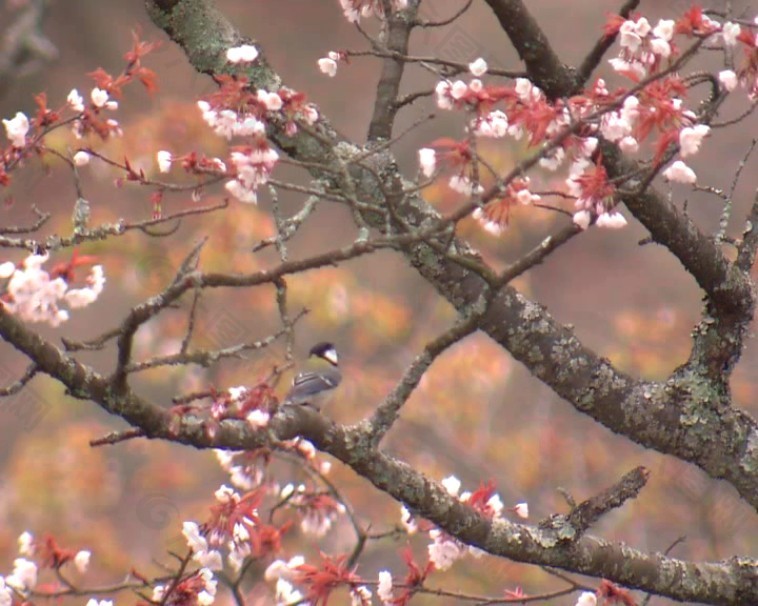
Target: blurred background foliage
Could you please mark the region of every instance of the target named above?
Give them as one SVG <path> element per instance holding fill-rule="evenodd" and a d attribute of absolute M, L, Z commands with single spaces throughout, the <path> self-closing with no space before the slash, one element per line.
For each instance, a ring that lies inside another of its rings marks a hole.
<path fill-rule="evenodd" d="M 726 486 L 711 480 L 694 467 L 634 445 L 576 412 L 483 335 L 473 335 L 441 356 L 422 381 L 387 440 L 387 448 L 436 479 L 455 473 L 470 490 L 493 478 L 506 506 L 528 500 L 534 521 L 567 508 L 556 488 L 565 487 L 578 501 L 601 490 L 637 464 L 649 467 L 652 479 L 639 498 L 603 518 L 595 533 L 647 550 L 664 550 L 680 536 L 687 538 L 672 554 L 689 560 L 758 554 L 758 524 L 752 511 Z M 182 548 L 181 521 L 204 518 L 214 490 L 226 479 L 213 454 L 171 444 L 136 440 L 113 447 L 91 449 L 87 442 L 123 425 L 91 404 L 67 397 L 56 383 L 37 377 L 25 391 L 0 406 L 0 572 L 10 570 L 20 532 L 53 533 L 64 546 L 93 549 L 93 577 L 104 582 L 122 577 L 133 566 L 146 573 L 171 549 Z M 624 371 L 651 379 L 663 377 L 687 358 L 690 330 L 699 315 L 700 292 L 671 255 L 654 245 L 639 246 L 646 233 L 633 223 L 623 231 L 589 230 L 516 282 L 518 289 L 545 305 L 559 321 L 575 325 L 577 335 Z M 290 311 L 311 310 L 297 327 L 297 354 L 301 357 L 315 340 L 332 339 L 343 353 L 345 381 L 328 413 L 340 422 L 356 422 L 371 412 L 425 343 L 454 322 L 454 312 L 398 255 L 386 252 L 288 278 Z M 207 237 L 201 264 L 206 271 L 248 272 L 277 263 L 275 250 L 252 254 L 251 247 L 274 232 L 270 198 L 264 194 L 258 207 L 232 202 L 225 211 L 185 220 L 173 236 L 155 239 L 138 233 L 81 248 L 104 264 L 108 282 L 102 299 L 56 331 L 39 328 L 49 338 L 88 339 L 117 324 L 131 305 L 161 291 L 197 239 Z M 243 33 L 256 37 L 289 86 L 305 91 L 347 136 L 364 139 L 378 65 L 371 60 L 356 61 L 330 80 L 319 73 L 315 61 L 329 50 L 359 46 L 362 40 L 343 19 L 337 2 L 219 0 L 218 4 Z M 45 90 L 52 108 L 63 104 L 70 88 L 88 91 L 92 84 L 84 74 L 98 67 L 118 73 L 134 27 L 141 27 L 145 39 L 162 39 L 143 13 L 141 3 L 78 2 L 53 2 L 44 29 L 59 51 L 59 59 L 1 91 L 0 116 L 33 112 L 33 95 Z M 156 174 L 155 151 L 222 153 L 225 144 L 204 125 L 193 102 L 215 88 L 209 78 L 193 73 L 175 47 L 166 42 L 146 61 L 159 75 L 160 92 L 152 98 L 136 88 L 127 91 L 117 115 L 125 136 L 98 149 Z M 220 347 L 264 337 L 278 328 L 273 288 L 219 290 L 201 298 L 196 347 Z M 171 397 L 196 390 L 256 383 L 284 358 L 281 344 L 213 369 L 167 368 L 139 374 L 136 385 L 149 397 L 169 407 Z M 0 225 L 29 223 L 31 203 L 55 215 L 50 231 L 68 232 L 75 192 L 71 174 L 46 157 L 18 172 L 0 214 Z M 514 69 L 518 61 L 485 7 L 477 3 L 455 27 L 427 30 L 415 39 L 413 52 L 464 61 L 483 55 L 492 65 Z M 580 60 L 616 2 L 573 2 L 569 16 L 563 3 L 541 0 L 528 3 L 568 63 Z M 507 231 L 494 238 L 469 219 L 459 230 L 494 265 L 504 267 L 566 219 L 556 213 L 517 207 Z M 150 217 L 149 190 L 129 184 L 114 188 L 115 172 L 96 160 L 80 171 L 95 223 Z M 464 559 L 436 583 L 481 593 L 497 593 L 520 584 L 529 593 L 545 590 L 548 576 L 536 569 L 488 557 L 487 561 Z M 758 126 L 754 117 L 740 128 L 716 131 L 696 163 L 702 183 L 726 187 Z M 351 243 L 357 233 L 347 210 L 325 201 L 291 245 L 292 259 Z M 398 505 L 337 464 L 332 476 L 364 520 L 379 532 L 399 524 Z M 187 301 L 180 310 L 167 312 L 138 332 L 138 356 L 175 351 L 186 329 Z M 459 136 L 460 119 L 444 114 L 399 142 L 396 152 L 411 177 L 417 171 L 415 150 L 441 136 Z M 758 413 L 758 346 L 753 338 L 733 379 L 735 404 Z M 319 542 L 291 530 L 286 541 L 287 554 L 350 551 L 353 534 L 345 521 Z M 403 573 L 396 549 L 406 541 L 388 539 L 369 546 L 358 571 L 368 576 L 385 567 Z M 689 197 L 689 211 L 706 231 L 715 230 L 720 207 L 713 198 L 676 191 Z M 492 164 L 506 171 L 525 151 L 498 143 L 483 150 Z M 4 344 L 0 348 L 0 375 L 5 385 L 23 373 L 23 361 Z M 428 200 L 443 211 L 460 201 L 441 182 L 426 190 Z M 744 178 L 737 191 L 735 217 L 742 218 L 756 184 L 754 175 Z M 682 2 L 642 3 L 650 19 L 684 9 Z M 421 11 L 429 19 L 451 15 L 458 3 L 434 0 Z M 166 194 L 164 213 L 194 206 L 189 194 Z M 99 370 L 111 368 L 113 350 L 80 356 Z M 432 110 L 420 102 L 402 114 L 401 130 Z M 47 143 L 64 152 L 76 144 L 69 133 L 59 130 Z M 283 213 L 297 212 L 303 196 L 282 193 Z M 426 74 L 412 70 L 405 87 L 434 84 Z M 536 189 L 552 190 L 563 176 L 543 174 Z M 281 165 L 274 176 L 304 182 L 302 173 Z M 224 190 L 204 191 L 203 205 L 221 202 Z M 296 471 L 282 463 L 282 484 Z M 11 15 L 17 2 L 7 2 L 0 17 Z M 741 222 L 733 220 L 729 233 L 737 233 Z M 725 117 L 738 111 L 727 103 Z"/>

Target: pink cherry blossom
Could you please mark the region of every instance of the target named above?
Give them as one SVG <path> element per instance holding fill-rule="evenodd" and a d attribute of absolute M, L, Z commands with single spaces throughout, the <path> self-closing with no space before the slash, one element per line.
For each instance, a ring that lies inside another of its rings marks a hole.
<path fill-rule="evenodd" d="M 23 148 L 26 143 L 26 136 L 30 128 L 30 124 L 26 115 L 21 112 L 17 112 L 13 119 L 8 120 L 3 118 L 3 124 L 5 128 L 7 137 L 15 148 Z"/>
<path fill-rule="evenodd" d="M 679 136 L 679 141 L 681 149 L 681 156 L 684 157 L 696 154 L 699 150 L 702 140 L 710 131 L 710 127 L 704 124 L 698 124 L 691 127 L 686 127 L 681 130 Z"/>
<path fill-rule="evenodd" d="M 69 93 L 67 97 L 67 102 L 70 108 L 75 112 L 80 113 L 84 111 L 83 97 L 79 93 L 77 89 L 72 89 Z"/>
<path fill-rule="evenodd" d="M 324 57 L 319 59 L 317 63 L 320 71 L 330 77 L 336 76 L 338 66 L 336 61 L 328 57 Z"/>
<path fill-rule="evenodd" d="M 470 71 L 474 76 L 479 77 L 486 73 L 488 69 L 488 64 L 483 58 L 479 57 L 468 65 Z"/>
<path fill-rule="evenodd" d="M 74 154 L 73 159 L 74 164 L 78 167 L 86 166 L 90 161 L 91 157 L 89 153 L 83 150 L 80 150 Z"/>
<path fill-rule="evenodd" d="M 418 152 L 419 163 L 422 173 L 426 177 L 431 177 L 435 170 L 436 164 L 436 150 L 429 148 L 421 148 Z"/>
<path fill-rule="evenodd" d="M 696 182 L 697 178 L 695 172 L 681 160 L 678 160 L 673 163 L 662 173 L 665 178 L 671 181 L 687 184 L 692 184 Z"/>
<path fill-rule="evenodd" d="M 245 44 L 240 46 L 229 48 L 226 52 L 227 60 L 232 63 L 247 63 L 255 61 L 258 57 L 259 53 L 256 47 L 252 45 Z"/>
<path fill-rule="evenodd" d="M 718 77 L 719 81 L 724 89 L 729 92 L 733 91 L 737 87 L 738 83 L 738 78 L 736 74 L 733 70 L 727 69 L 719 72 Z"/>

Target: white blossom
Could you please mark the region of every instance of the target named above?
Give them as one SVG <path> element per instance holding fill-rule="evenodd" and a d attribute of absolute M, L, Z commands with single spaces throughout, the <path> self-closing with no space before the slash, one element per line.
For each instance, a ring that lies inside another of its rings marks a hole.
<path fill-rule="evenodd" d="M 195 522 L 184 522 L 183 525 L 182 532 L 187 542 L 188 547 L 195 553 L 207 551 L 208 549 L 208 543 L 205 537 L 200 532 L 199 525 Z"/>
<path fill-rule="evenodd" d="M 697 177 L 694 171 L 681 160 L 678 160 L 673 163 L 662 173 L 665 178 L 671 181 L 687 184 L 692 184 L 697 181 Z"/>
<path fill-rule="evenodd" d="M 276 584 L 275 595 L 277 599 L 277 605 L 282 604 L 293 604 L 300 603 L 303 599 L 302 593 L 294 588 L 291 583 L 281 578 L 278 579 Z"/>
<path fill-rule="evenodd" d="M 233 503 L 239 502 L 240 498 L 237 492 L 232 488 L 224 484 L 222 485 L 215 491 L 214 495 L 217 501 L 222 504 Z"/>
<path fill-rule="evenodd" d="M 204 552 L 198 552 L 193 555 L 193 559 L 199 563 L 202 566 L 210 570 L 221 570 L 223 567 L 223 560 L 220 552 L 216 550 L 212 550 Z"/>
<path fill-rule="evenodd" d="M 449 81 L 444 81 L 444 80 L 437 83 L 435 87 L 436 101 L 437 105 L 440 109 L 444 109 L 448 110 L 453 108 L 453 105 L 451 97 L 451 85 Z"/>
<path fill-rule="evenodd" d="M 653 53 L 663 58 L 668 58 L 671 53 L 671 49 L 670 44 L 666 40 L 659 38 L 653 38 L 650 43 L 650 48 Z"/>
<path fill-rule="evenodd" d="M 500 138 L 505 136 L 508 132 L 509 123 L 506 114 L 500 110 L 494 110 L 479 118 L 475 122 L 474 131 L 476 135 L 485 137 Z"/>
<path fill-rule="evenodd" d="M 89 286 L 81 288 L 67 290 L 64 295 L 64 299 L 72 309 L 85 307 L 94 302 L 103 291 L 105 280 L 103 269 L 101 265 L 97 265 L 92 268 L 90 275 L 87 280 Z"/>
<path fill-rule="evenodd" d="M 452 85 L 450 90 L 450 94 L 453 99 L 458 100 L 465 96 L 468 92 L 469 88 L 467 84 L 461 80 L 456 80 Z"/>
<path fill-rule="evenodd" d="M 441 483 L 449 495 L 453 496 L 457 496 L 461 486 L 461 481 L 456 477 L 451 475 L 443 479 Z"/>
<path fill-rule="evenodd" d="M 640 17 L 635 24 L 635 28 L 638 35 L 643 38 L 647 36 L 651 30 L 651 27 L 648 20 L 644 17 Z"/>
<path fill-rule="evenodd" d="M 696 154 L 699 150 L 702 140 L 710 131 L 710 127 L 704 124 L 697 124 L 692 127 L 686 127 L 681 130 L 679 136 L 679 141 L 681 149 L 680 153 L 682 157 Z"/>
<path fill-rule="evenodd" d="M 521 100 L 526 103 L 529 103 L 537 101 L 542 97 L 542 92 L 538 87 L 534 86 L 530 80 L 526 78 L 517 78 L 514 89 Z"/>
<path fill-rule="evenodd" d="M 23 593 L 27 593 L 37 584 L 37 566 L 33 561 L 23 558 L 15 558 L 13 573 L 5 578 L 5 584 Z"/>
<path fill-rule="evenodd" d="M 632 135 L 627 135 L 621 139 L 618 143 L 619 147 L 624 153 L 633 154 L 637 153 L 639 149 L 639 142 Z"/>
<path fill-rule="evenodd" d="M 487 506 L 492 510 L 495 517 L 500 516 L 504 506 L 500 496 L 496 493 L 489 498 L 487 502 Z"/>
<path fill-rule="evenodd" d="M 497 221 L 491 220 L 484 212 L 481 208 L 476 208 L 472 214 L 472 217 L 481 224 L 484 230 L 488 233 L 494 236 L 500 236 L 505 228 Z M 464 500 L 462 496 L 460 500 Z"/>
<path fill-rule="evenodd" d="M 270 581 L 282 578 L 289 580 L 295 577 L 298 567 L 303 565 L 306 562 L 303 556 L 298 555 L 292 557 L 289 561 L 285 562 L 282 560 L 276 560 L 269 565 L 264 573 L 265 580 Z"/>
<path fill-rule="evenodd" d="M 623 23 L 619 29 L 619 41 L 621 46 L 628 49 L 632 52 L 636 52 L 641 44 L 641 36 L 637 30 L 637 25 L 634 21 L 628 20 Z"/>
<path fill-rule="evenodd" d="M 75 566 L 80 573 L 84 574 L 88 569 L 91 557 L 91 552 L 87 550 L 81 550 L 74 556 L 74 562 Z"/>
<path fill-rule="evenodd" d="M 455 561 L 461 557 L 462 553 L 461 546 L 455 541 L 451 539 L 443 539 L 440 533 L 428 547 L 429 560 L 434 563 L 437 570 L 443 571 L 449 569 Z"/>
<path fill-rule="evenodd" d="M 579 226 L 582 230 L 586 230 L 588 228 L 591 221 L 591 213 L 587 210 L 581 210 L 573 214 L 572 220 L 575 225 Z"/>
<path fill-rule="evenodd" d="M 409 510 L 403 505 L 401 505 L 401 523 L 406 530 L 407 534 L 411 535 L 416 533 L 418 529 L 417 523 Z"/>
<path fill-rule="evenodd" d="M 164 150 L 160 150 L 156 153 L 156 157 L 160 172 L 162 173 L 166 173 L 170 171 L 173 160 L 173 156 L 170 151 Z"/>
<path fill-rule="evenodd" d="M 267 412 L 257 409 L 252 411 L 247 415 L 246 419 L 249 424 L 254 428 L 260 428 L 265 427 L 268 423 L 270 419 L 270 415 Z"/>
<path fill-rule="evenodd" d="M 18 538 L 18 551 L 19 555 L 26 556 L 32 556 L 34 552 L 34 538 L 32 534 L 28 531 L 24 531 Z"/>
<path fill-rule="evenodd" d="M 663 40 L 667 41 L 667 42 L 671 40 L 674 34 L 675 26 L 675 20 L 668 20 L 660 19 L 655 27 L 652 31 L 654 36 Z"/>
<path fill-rule="evenodd" d="M 468 177 L 459 175 L 452 175 L 448 183 L 450 188 L 458 192 L 469 196 L 475 193 L 479 194 L 483 192 L 483 187 L 479 184 L 474 184 Z"/>
<path fill-rule="evenodd" d="M 226 52 L 227 60 L 232 63 L 247 63 L 255 61 L 259 54 L 259 53 L 256 47 L 252 45 L 245 44 L 240 46 L 229 48 Z"/>
<path fill-rule="evenodd" d="M 92 102 L 95 107 L 102 108 L 108 102 L 109 96 L 108 92 L 95 86 L 92 90 L 90 95 Z"/>
<path fill-rule="evenodd" d="M 575 606 L 596 606 L 597 602 L 597 598 L 595 593 L 589 592 L 584 592 L 580 594 Z"/>
<path fill-rule="evenodd" d="M 324 57 L 319 59 L 317 63 L 320 71 L 330 77 L 334 77 L 336 75 L 338 66 L 336 61 L 328 57 Z"/>
<path fill-rule="evenodd" d="M 393 582 L 391 573 L 385 570 L 378 573 L 378 584 L 376 593 L 384 605 L 392 602 L 393 598 Z"/>
<path fill-rule="evenodd" d="M 74 154 L 73 159 L 74 164 L 78 167 L 86 166 L 90 161 L 91 157 L 89 153 L 83 150 L 80 150 Z"/>
<path fill-rule="evenodd" d="M 479 77 L 486 73 L 488 69 L 488 64 L 483 58 L 479 57 L 468 65 L 469 70 L 474 76 Z"/>
<path fill-rule="evenodd" d="M 0 606 L 11 606 L 13 601 L 13 594 L 11 589 L 6 586 L 5 579 L 0 575 Z"/>
<path fill-rule="evenodd" d="M 0 264 L 0 279 L 5 279 L 10 277 L 16 270 L 15 266 L 12 262 L 8 261 Z"/>
<path fill-rule="evenodd" d="M 53 278 L 40 266 L 48 260 L 48 255 L 31 255 L 24 260 L 22 267 L 16 268 L 9 276 L 9 281 L 6 287 L 6 297 L 3 303 L 6 310 L 29 322 L 46 322 L 55 328 L 70 317 L 68 312 L 60 308 L 61 302 L 66 302 L 71 307 L 82 307 L 94 301 L 102 291 L 105 280 L 101 266 L 94 266 L 87 279 L 87 286 L 79 289 L 69 289 L 69 284 L 61 277 Z M 3 270 L 7 271 L 11 268 L 7 265 Z"/>
<path fill-rule="evenodd" d="M 628 223 L 621 213 L 617 212 L 607 212 L 599 215 L 596 221 L 598 227 L 610 229 L 619 229 L 625 227 Z"/>
<path fill-rule="evenodd" d="M 365 586 L 358 586 L 352 588 L 350 592 L 351 598 L 351 606 L 371 606 L 372 600 L 372 592 Z"/>
<path fill-rule="evenodd" d="M 281 109 L 284 103 L 278 93 L 259 89 L 256 94 L 257 100 L 265 106 L 268 111 L 277 111 Z"/>
<path fill-rule="evenodd" d="M 519 518 L 526 519 L 529 517 L 529 510 L 528 503 L 524 502 L 520 502 L 514 506 L 514 511 Z"/>
<path fill-rule="evenodd" d="M 6 131 L 6 135 L 14 147 L 19 148 L 23 148 L 25 145 L 25 139 L 30 127 L 29 119 L 21 112 L 17 112 L 15 116 L 11 120 L 4 119 L 2 121 Z"/>
<path fill-rule="evenodd" d="M 420 148 L 418 152 L 419 163 L 422 173 L 426 177 L 431 177 L 435 170 L 436 164 L 436 150 L 429 148 Z"/>
<path fill-rule="evenodd" d="M 722 35 L 725 45 L 730 46 L 734 46 L 737 42 L 737 38 L 741 31 L 740 25 L 732 22 L 728 22 L 723 25 L 722 30 Z"/>
<path fill-rule="evenodd" d="M 736 73 L 732 70 L 727 69 L 719 72 L 718 77 L 719 81 L 725 90 L 729 92 L 733 91 L 737 87 L 738 83 L 738 79 Z"/>
<path fill-rule="evenodd" d="M 70 108 L 75 112 L 80 113 L 84 111 L 84 101 L 78 90 L 74 88 L 69 93 L 67 97 L 67 102 Z"/>

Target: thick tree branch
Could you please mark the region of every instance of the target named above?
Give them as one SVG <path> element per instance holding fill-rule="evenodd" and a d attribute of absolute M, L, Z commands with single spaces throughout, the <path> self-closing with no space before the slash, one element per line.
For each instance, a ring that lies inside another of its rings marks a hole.
<path fill-rule="evenodd" d="M 654 241 L 665 245 L 680 261 L 718 308 L 728 313 L 739 313 L 748 318 L 752 317 L 754 302 L 753 287 L 748 275 L 729 261 L 711 239 L 700 231 L 690 218 L 679 211 L 673 204 L 654 190 L 648 188 L 641 193 L 622 196 L 623 202 L 640 222 L 649 230 Z M 626 160 L 616 145 L 603 141 L 601 147 L 605 164 L 611 179 L 637 172 L 641 169 L 637 163 Z"/>
<path fill-rule="evenodd" d="M 523 2 L 519 0 L 484 0 L 490 7 L 527 68 L 528 73 L 533 82 L 543 90 L 549 98 L 554 99 L 572 94 L 578 87 L 575 77 L 562 62 L 551 46 L 546 36 Z"/>
<path fill-rule="evenodd" d="M 383 62 L 382 70 L 377 88 L 373 113 L 370 123 L 368 134 L 368 140 L 373 141 L 391 138 L 397 107 L 396 103 L 405 66 L 405 62 L 396 58 L 386 58 Z M 414 0 L 409 5 L 408 9 L 399 13 L 388 12 L 386 16 L 386 47 L 393 53 L 404 55 L 408 54 L 408 46 L 418 3 Z"/>

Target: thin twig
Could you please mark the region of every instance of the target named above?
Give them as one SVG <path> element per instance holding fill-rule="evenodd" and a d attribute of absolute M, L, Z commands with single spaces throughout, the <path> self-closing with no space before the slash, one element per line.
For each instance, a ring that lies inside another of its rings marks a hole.
<path fill-rule="evenodd" d="M 129 429 L 110 433 L 100 438 L 90 440 L 89 445 L 92 447 L 96 447 L 104 445 L 111 445 L 136 438 L 143 437 L 147 434 L 140 428 L 131 428 Z"/>

